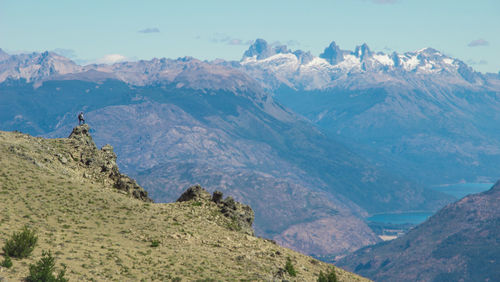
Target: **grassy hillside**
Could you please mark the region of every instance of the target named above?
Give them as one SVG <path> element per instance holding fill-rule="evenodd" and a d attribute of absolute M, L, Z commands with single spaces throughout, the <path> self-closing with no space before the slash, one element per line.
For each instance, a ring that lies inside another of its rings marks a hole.
<path fill-rule="evenodd" d="M 210 201 L 192 201 L 164 204 L 149 203 L 147 197 L 134 182 L 118 172 L 114 161 L 116 157 L 109 146 L 99 150 L 85 133 L 65 139 L 51 139 L 35 138 L 21 133 L 0 132 L 0 246 L 4 244 L 13 232 L 21 230 L 26 225 L 35 230 L 38 237 L 37 246 L 30 257 L 23 259 L 13 259 L 13 266 L 9 268 L 0 267 L 0 276 L 16 282 L 28 276 L 29 265 L 40 259 L 43 250 L 51 250 L 55 257 L 58 269 L 63 262 L 67 267 L 66 276 L 72 281 L 92 280 L 97 281 L 147 281 L 154 280 L 169 281 L 179 277 L 183 281 L 204 280 L 250 280 L 269 281 L 285 279 L 292 281 L 315 281 L 320 271 L 327 272 L 332 266 L 277 245 L 270 241 L 255 237 L 235 230 L 234 221 L 221 213 L 218 205 Z M 334 268 L 340 281 L 366 281 L 365 279 L 340 269 Z M 297 277 L 292 277 L 283 270 L 289 257 L 297 272 Z"/>

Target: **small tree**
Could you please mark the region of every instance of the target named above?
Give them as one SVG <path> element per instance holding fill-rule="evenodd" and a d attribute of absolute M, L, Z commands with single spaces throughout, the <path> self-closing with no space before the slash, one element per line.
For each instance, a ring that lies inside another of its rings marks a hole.
<path fill-rule="evenodd" d="M 2 249 L 6 255 L 11 257 L 22 258 L 28 257 L 32 252 L 36 245 L 38 239 L 36 235 L 34 230 L 30 230 L 26 225 L 21 232 L 14 232 L 10 239 L 8 239 Z"/>
<path fill-rule="evenodd" d="M 321 271 L 320 272 L 319 276 L 317 281 L 320 282 L 336 282 L 338 281 L 336 275 L 334 268 L 332 268 L 329 272 L 325 274 Z"/>
<path fill-rule="evenodd" d="M 67 268 L 63 265 L 63 269 L 59 271 L 58 275 L 54 277 L 55 265 L 55 259 L 52 255 L 50 251 L 48 252 L 42 251 L 42 258 L 35 264 L 31 264 L 29 268 L 30 272 L 26 280 L 29 282 L 66 282 L 69 280 L 64 277 Z"/>
<path fill-rule="evenodd" d="M 295 270 L 290 258 L 288 256 L 287 261 L 285 267 L 285 269 L 288 273 L 290 276 L 295 277 L 296 275 L 296 270 Z"/>

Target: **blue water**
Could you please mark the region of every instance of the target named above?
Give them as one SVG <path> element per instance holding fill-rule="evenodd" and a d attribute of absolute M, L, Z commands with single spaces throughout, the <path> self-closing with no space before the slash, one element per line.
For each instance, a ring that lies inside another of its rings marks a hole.
<path fill-rule="evenodd" d="M 369 221 L 381 223 L 404 224 L 408 223 L 413 224 L 418 224 L 424 221 L 434 213 L 431 212 L 412 212 L 408 213 L 392 213 L 378 214 L 366 219 Z"/>
<path fill-rule="evenodd" d="M 439 191 L 453 196 L 459 199 L 465 197 L 466 195 L 478 193 L 488 190 L 492 187 L 494 183 L 465 183 L 461 184 L 453 184 L 434 186 L 429 187 L 435 191 Z"/>
<path fill-rule="evenodd" d="M 434 213 L 431 212 L 411 212 L 407 213 L 394 213 L 378 214 L 366 219 L 369 221 L 381 223 L 403 224 L 407 223 L 414 224 L 419 224 L 425 221 L 429 217 Z M 453 196 L 459 199 L 464 197 L 467 195 L 482 192 L 490 189 L 493 185 L 493 183 L 465 183 L 461 184 L 451 184 L 434 186 L 429 187 L 433 190 L 442 192 Z"/>

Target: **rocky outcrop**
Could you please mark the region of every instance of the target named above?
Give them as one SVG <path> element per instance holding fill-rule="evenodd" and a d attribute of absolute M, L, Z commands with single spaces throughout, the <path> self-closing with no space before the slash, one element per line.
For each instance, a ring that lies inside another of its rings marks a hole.
<path fill-rule="evenodd" d="M 211 199 L 211 197 L 209 193 L 199 185 L 195 185 L 190 187 L 178 198 L 176 202 L 195 201 L 207 201 Z"/>
<path fill-rule="evenodd" d="M 111 145 L 105 145 L 99 150 L 95 144 L 90 133 L 90 127 L 86 124 L 75 127 L 69 137 L 73 149 L 70 153 L 72 159 L 76 161 L 84 168 L 83 177 L 108 184 L 120 191 L 133 197 L 148 202 L 152 202 L 147 193 L 135 180 L 120 172 L 116 163 L 116 156 Z M 62 155 L 60 160 L 63 164 L 62 158 L 66 158 Z"/>
<path fill-rule="evenodd" d="M 177 202 L 193 201 L 206 202 L 212 202 L 218 205 L 222 214 L 231 220 L 231 223 L 228 227 L 233 230 L 251 235 L 255 235 L 252 226 L 254 219 L 254 213 L 250 206 L 237 202 L 230 196 L 223 200 L 223 193 L 219 191 L 215 191 L 212 196 L 203 188 L 199 185 L 195 185 L 190 187 L 178 198 Z"/>

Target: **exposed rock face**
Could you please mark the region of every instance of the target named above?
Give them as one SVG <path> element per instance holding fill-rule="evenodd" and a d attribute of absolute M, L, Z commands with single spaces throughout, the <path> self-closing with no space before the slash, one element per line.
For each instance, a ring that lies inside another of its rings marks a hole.
<path fill-rule="evenodd" d="M 89 125 L 85 124 L 84 124 L 73 128 L 73 130 L 71 134 L 70 134 L 68 138 L 78 140 L 88 146 L 94 147 L 97 148 L 90 134 L 90 129 Z"/>
<path fill-rule="evenodd" d="M 195 185 L 188 188 L 179 198 L 176 202 L 195 201 L 206 202 L 211 201 L 218 205 L 222 214 L 232 220 L 231 229 L 251 235 L 255 235 L 252 226 L 254 219 L 254 213 L 250 206 L 237 202 L 230 196 L 223 200 L 223 193 L 219 191 L 215 191 L 212 196 L 204 189 L 199 185 Z"/>
<path fill-rule="evenodd" d="M 223 198 L 223 193 L 220 191 L 214 191 L 213 195 L 212 196 L 212 201 L 218 204 L 221 203 L 221 202 Z"/>
<path fill-rule="evenodd" d="M 152 202 L 147 193 L 143 188 L 139 186 L 135 180 L 123 174 L 121 174 L 116 163 L 116 155 L 113 150 L 112 146 L 108 144 L 104 146 L 99 150 L 95 144 L 90 134 L 90 127 L 86 124 L 75 127 L 69 137 L 70 141 L 72 141 L 74 150 L 70 152 L 72 159 L 76 161 L 86 169 L 82 177 L 100 181 L 111 185 L 117 189 L 135 198 L 148 202 Z M 62 164 L 66 158 L 63 156 L 58 156 Z"/>
<path fill-rule="evenodd" d="M 250 206 L 246 205 L 240 203 L 235 201 L 232 197 L 228 197 L 221 202 L 221 212 L 227 217 L 231 218 L 234 224 L 233 228 L 242 232 L 252 235 L 254 234 L 252 227 L 253 222 L 254 218 L 254 213 Z"/>
<path fill-rule="evenodd" d="M 195 185 L 190 187 L 177 199 L 177 202 L 192 201 L 207 201 L 211 198 L 209 193 L 199 185 Z"/>

